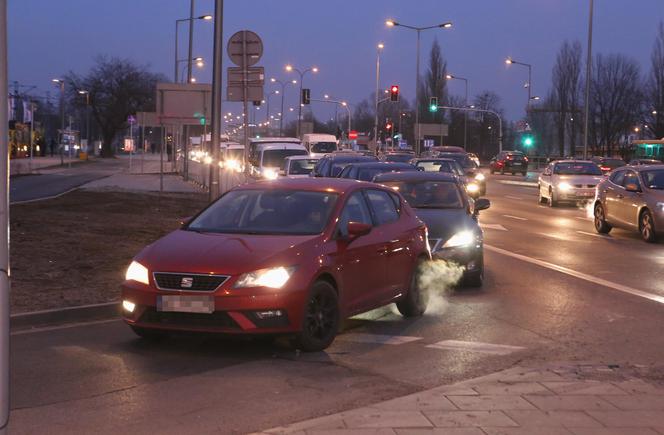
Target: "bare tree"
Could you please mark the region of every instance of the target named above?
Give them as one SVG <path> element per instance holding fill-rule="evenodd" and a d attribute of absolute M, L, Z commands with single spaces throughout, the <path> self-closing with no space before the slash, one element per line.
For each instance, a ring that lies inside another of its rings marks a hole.
<path fill-rule="evenodd" d="M 635 60 L 620 54 L 612 54 L 608 55 L 598 54 L 595 59 L 591 84 L 592 119 L 597 142 L 601 150 L 605 151 L 607 155 L 613 155 L 617 143 L 621 136 L 629 132 L 638 120 L 641 106 L 642 98 L 639 66 Z"/>
<path fill-rule="evenodd" d="M 420 81 L 420 88 L 418 91 L 418 99 L 420 110 L 420 122 L 424 122 L 439 123 L 443 121 L 443 115 L 441 111 L 433 113 L 428 110 L 430 97 L 437 97 L 440 104 L 446 104 L 446 85 L 447 63 L 443 56 L 437 39 L 435 39 L 430 52 L 429 61 L 429 66 L 423 80 Z"/>
<path fill-rule="evenodd" d="M 560 156 L 565 156 L 566 129 L 571 128 L 570 140 L 574 142 L 575 135 L 574 128 L 576 124 L 570 122 L 574 117 L 579 106 L 579 100 L 581 76 L 581 55 L 582 51 L 580 43 L 576 41 L 572 43 L 565 41 L 558 52 L 555 64 L 552 71 L 552 88 L 549 103 L 552 112 L 557 134 L 558 152 Z M 572 152 L 574 151 L 575 143 L 570 143 Z"/>
<path fill-rule="evenodd" d="M 496 153 L 498 148 L 499 122 L 495 115 L 484 112 L 475 112 L 472 122 L 469 126 L 470 137 L 475 139 L 475 145 L 473 149 L 482 157 L 489 157 Z M 475 96 L 474 101 L 474 105 L 479 109 L 494 111 L 500 115 L 506 125 L 503 115 L 503 110 L 501 106 L 501 99 L 495 92 L 489 91 L 483 91 Z M 471 117 L 469 112 L 469 123 Z"/>
<path fill-rule="evenodd" d="M 645 88 L 645 119 L 648 131 L 656 138 L 664 138 L 664 22 L 659 22 L 658 34 L 654 44 L 651 56 L 651 70 Z"/>
<path fill-rule="evenodd" d="M 149 72 L 145 67 L 137 65 L 129 60 L 101 56 L 96 59 L 96 63 L 86 75 L 80 76 L 73 72 L 69 73 L 66 78 L 67 82 L 71 82 L 74 86 L 69 88 L 71 104 L 79 106 L 86 104 L 77 94 L 80 89 L 89 92 L 91 112 L 101 131 L 103 142 L 101 156 L 106 157 L 114 156 L 112 144 L 118 133 L 127 127 L 127 117 L 139 111 L 154 110 L 156 90 L 156 82 L 167 80 L 160 75 Z"/>

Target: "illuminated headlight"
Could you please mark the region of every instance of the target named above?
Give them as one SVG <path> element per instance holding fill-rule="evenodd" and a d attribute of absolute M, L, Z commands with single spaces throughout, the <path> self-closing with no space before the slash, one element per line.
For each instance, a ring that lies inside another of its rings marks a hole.
<path fill-rule="evenodd" d="M 131 313 L 133 313 L 135 309 L 136 305 L 133 303 L 127 300 L 123 300 L 122 305 L 123 309 L 128 312 Z"/>
<path fill-rule="evenodd" d="M 205 156 L 204 159 L 204 163 L 209 165 L 210 164 L 211 164 L 213 160 L 211 156 Z"/>
<path fill-rule="evenodd" d="M 480 181 L 484 181 L 485 179 L 485 175 L 483 173 L 479 173 L 475 176 L 475 180 Z"/>
<path fill-rule="evenodd" d="M 241 275 L 235 284 L 233 288 L 262 287 L 266 287 L 278 289 L 284 286 L 294 271 L 295 271 L 295 267 L 277 267 L 275 268 L 263 269 Z"/>
<path fill-rule="evenodd" d="M 126 272 L 125 279 L 128 281 L 135 281 L 149 286 L 149 278 L 148 269 L 136 261 L 132 261 Z"/>
<path fill-rule="evenodd" d="M 461 231 L 455 234 L 449 239 L 447 241 L 443 246 L 443 248 L 461 247 L 470 245 L 474 243 L 475 237 L 473 231 Z"/>
<path fill-rule="evenodd" d="M 479 187 L 476 183 L 471 183 L 466 186 L 466 189 L 468 193 L 475 193 L 479 192 L 480 188 Z"/>
<path fill-rule="evenodd" d="M 227 160 L 225 163 L 225 167 L 229 169 L 234 171 L 241 172 L 242 169 L 241 164 L 238 160 L 230 159 L 232 160 Z"/>
<path fill-rule="evenodd" d="M 262 172 L 264 178 L 271 180 L 277 179 L 279 174 L 277 170 L 268 168 L 263 170 L 263 174 Z"/>
<path fill-rule="evenodd" d="M 558 184 L 557 187 L 560 191 L 566 192 L 572 190 L 572 186 L 568 183 L 566 182 L 562 182 Z"/>
<path fill-rule="evenodd" d="M 657 209 L 660 211 L 664 211 L 664 202 L 658 202 L 656 205 Z"/>

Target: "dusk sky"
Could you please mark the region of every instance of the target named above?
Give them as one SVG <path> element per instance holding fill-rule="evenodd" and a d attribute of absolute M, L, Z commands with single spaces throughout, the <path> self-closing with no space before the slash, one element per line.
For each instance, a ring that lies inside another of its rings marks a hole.
<path fill-rule="evenodd" d="M 469 78 L 471 95 L 490 89 L 500 96 L 508 118 L 514 120 L 523 116 L 527 90 L 522 87 L 527 78 L 527 69 L 516 66 L 507 67 L 503 60 L 508 56 L 533 65 L 533 95 L 545 95 L 550 87 L 551 71 L 559 45 L 566 39 L 580 41 L 585 51 L 587 34 L 588 0 L 338 0 L 325 2 L 320 0 L 252 1 L 226 0 L 224 30 L 226 38 L 236 31 L 246 29 L 256 31 L 264 41 L 264 56 L 259 64 L 265 67 L 267 75 L 285 79 L 289 77 L 283 67 L 288 61 L 301 68 L 317 65 L 321 73 L 306 78 L 305 85 L 312 89 L 312 97 L 320 98 L 324 92 L 355 103 L 368 96 L 375 87 L 375 46 L 380 41 L 386 45 L 382 58 L 381 86 L 400 84 L 405 97 L 412 98 L 415 78 L 415 32 L 400 28 L 386 28 L 384 22 L 387 17 L 413 26 L 427 26 L 450 20 L 454 28 L 426 31 L 422 36 L 422 66 L 424 71 L 433 38 L 438 38 L 450 73 Z M 174 21 L 189 15 L 189 0 L 9 0 L 9 78 L 24 84 L 38 86 L 36 93 L 56 92 L 49 80 L 70 70 L 84 74 L 97 54 L 127 57 L 173 78 Z M 639 62 L 644 76 L 650 69 L 649 59 L 658 23 L 664 19 L 664 0 L 596 0 L 595 5 L 593 52 L 628 54 Z M 198 21 L 195 25 L 195 56 L 203 56 L 209 63 L 194 74 L 199 82 L 210 82 L 213 26 L 211 22 Z M 196 0 L 196 14 L 213 13 L 214 0 Z M 317 103 L 312 108 L 319 119 L 329 115 L 329 108 Z M 286 107 L 295 106 L 297 95 L 292 88 L 287 91 Z M 449 86 L 453 94 L 463 95 L 463 82 L 456 81 Z M 181 54 L 186 50 L 186 25 L 181 25 Z M 224 111 L 238 111 L 238 105 L 224 103 Z M 224 55 L 224 68 L 232 65 Z"/>

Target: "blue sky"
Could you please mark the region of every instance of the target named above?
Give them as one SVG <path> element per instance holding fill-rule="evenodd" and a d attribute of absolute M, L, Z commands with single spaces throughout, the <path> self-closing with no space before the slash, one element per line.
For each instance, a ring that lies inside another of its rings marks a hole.
<path fill-rule="evenodd" d="M 588 0 L 338 0 L 325 2 L 320 0 L 225 0 L 225 38 L 238 30 L 247 29 L 257 32 L 265 43 L 264 57 L 259 64 L 264 66 L 268 75 L 289 78 L 282 67 L 288 62 L 301 67 L 316 65 L 321 69 L 317 76 L 308 76 L 306 82 L 314 98 L 326 93 L 354 103 L 368 96 L 375 86 L 375 46 L 380 41 L 386 45 L 382 58 L 382 87 L 398 83 L 406 96 L 413 96 L 415 73 L 415 33 L 402 28 L 387 29 L 384 22 L 387 17 L 416 27 L 431 25 L 450 20 L 454 23 L 453 29 L 427 31 L 422 34 L 422 63 L 424 67 L 433 38 L 437 37 L 452 73 L 469 78 L 471 96 L 483 90 L 492 90 L 501 97 L 509 119 L 517 119 L 523 115 L 527 92 L 521 87 L 527 78 L 527 69 L 504 65 L 507 56 L 533 64 L 533 94 L 545 95 L 550 85 L 550 74 L 558 48 L 565 39 L 581 41 L 585 51 L 588 14 Z M 39 94 L 51 90 L 50 79 L 67 71 L 85 72 L 97 54 L 126 57 L 145 64 L 172 79 L 173 71 L 174 21 L 189 15 L 189 0 L 9 0 L 10 79 L 39 87 Z M 658 22 L 664 19 L 664 0 L 595 0 L 593 52 L 614 52 L 627 54 L 641 63 L 643 75 L 649 71 L 649 58 Z M 194 55 L 211 59 L 213 23 L 200 21 L 196 23 Z M 214 0 L 196 0 L 196 14 L 213 13 Z M 210 81 L 211 62 L 195 74 L 199 81 Z M 329 108 L 316 103 L 312 108 L 320 119 L 329 115 Z M 291 88 L 287 94 L 286 106 L 295 106 L 297 95 Z M 463 95 L 463 82 L 453 82 L 450 87 L 452 93 Z M 186 49 L 186 26 L 181 26 L 181 51 Z M 223 110 L 238 111 L 238 106 L 227 104 Z M 231 65 L 226 57 L 223 68 Z"/>

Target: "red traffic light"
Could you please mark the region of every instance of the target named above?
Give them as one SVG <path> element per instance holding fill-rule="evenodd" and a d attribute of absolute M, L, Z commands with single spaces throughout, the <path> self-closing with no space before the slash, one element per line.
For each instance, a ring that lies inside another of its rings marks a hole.
<path fill-rule="evenodd" d="M 393 101 L 398 101 L 399 99 L 399 86 L 397 85 L 392 85 L 390 88 L 390 100 Z"/>
<path fill-rule="evenodd" d="M 392 128 L 392 125 L 389 121 L 386 125 L 386 129 L 389 130 Z"/>
<path fill-rule="evenodd" d="M 399 89 L 399 87 L 395 85 L 394 84 L 391 88 L 391 92 L 396 93 L 398 93 Z"/>

